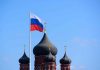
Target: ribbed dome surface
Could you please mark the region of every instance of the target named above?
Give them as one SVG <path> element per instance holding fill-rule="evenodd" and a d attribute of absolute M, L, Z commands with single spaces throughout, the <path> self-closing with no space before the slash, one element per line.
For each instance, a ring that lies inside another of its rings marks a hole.
<path fill-rule="evenodd" d="M 52 53 L 52 55 L 56 55 L 57 53 L 57 48 L 49 41 L 47 36 L 45 32 L 44 35 L 41 41 L 34 47 L 33 52 L 35 56 L 44 55 L 48 55 L 50 51 Z M 50 50 L 49 49 L 50 46 Z"/>
<path fill-rule="evenodd" d="M 63 57 L 60 61 L 61 64 L 70 64 L 71 62 L 71 61 L 66 54 L 66 51 Z"/>
<path fill-rule="evenodd" d="M 48 55 L 47 55 L 45 60 L 47 61 L 45 62 L 55 62 L 55 56 L 52 55 L 50 51 Z"/>
<path fill-rule="evenodd" d="M 19 63 L 24 64 L 28 64 L 29 62 L 29 57 L 27 57 L 25 51 L 23 55 L 19 60 Z"/>

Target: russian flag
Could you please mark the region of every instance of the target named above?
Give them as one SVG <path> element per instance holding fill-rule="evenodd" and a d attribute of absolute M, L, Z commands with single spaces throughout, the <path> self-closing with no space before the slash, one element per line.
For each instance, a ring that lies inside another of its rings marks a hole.
<path fill-rule="evenodd" d="M 31 22 L 30 27 L 30 31 L 35 31 L 36 30 L 42 32 L 43 32 L 43 25 L 40 19 L 41 18 L 39 18 L 35 15 L 31 15 L 30 13 L 30 20 Z"/>

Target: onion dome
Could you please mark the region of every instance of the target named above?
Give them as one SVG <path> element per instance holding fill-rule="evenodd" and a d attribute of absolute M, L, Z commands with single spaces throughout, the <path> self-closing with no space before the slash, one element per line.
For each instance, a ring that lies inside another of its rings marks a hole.
<path fill-rule="evenodd" d="M 25 52 L 24 52 L 23 56 L 19 59 L 19 63 L 24 64 L 28 64 L 29 62 L 29 56 L 28 58 Z"/>
<path fill-rule="evenodd" d="M 34 47 L 33 52 L 35 56 L 44 55 L 48 55 L 49 53 L 50 52 L 51 52 L 51 54 L 55 56 L 57 53 L 57 49 L 49 40 L 45 32 L 44 35 L 41 41 Z M 50 50 L 49 49 L 50 46 Z"/>
<path fill-rule="evenodd" d="M 50 51 L 49 53 L 46 57 L 46 59 L 45 57 L 46 62 L 55 62 L 55 56 L 52 55 Z"/>
<path fill-rule="evenodd" d="M 61 64 L 70 64 L 71 62 L 71 61 L 66 54 L 66 51 L 63 57 L 60 61 Z"/>

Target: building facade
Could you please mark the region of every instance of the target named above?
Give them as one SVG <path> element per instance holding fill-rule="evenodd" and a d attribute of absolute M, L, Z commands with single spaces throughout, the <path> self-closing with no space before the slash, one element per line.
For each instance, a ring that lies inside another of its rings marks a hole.
<path fill-rule="evenodd" d="M 34 66 L 34 70 L 56 70 L 56 59 L 57 49 L 49 40 L 46 33 L 45 32 L 42 39 L 33 49 L 33 54 L 35 55 Z M 71 61 L 68 57 L 66 53 L 66 51 L 63 57 L 63 58 L 60 59 L 60 70 L 70 70 L 70 67 Z M 29 57 L 27 57 L 25 51 L 23 55 L 19 60 L 20 66 L 20 70 L 29 70 Z"/>

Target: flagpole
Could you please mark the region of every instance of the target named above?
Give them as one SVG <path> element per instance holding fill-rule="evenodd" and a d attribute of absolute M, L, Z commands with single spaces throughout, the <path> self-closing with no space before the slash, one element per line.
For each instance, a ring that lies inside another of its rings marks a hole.
<path fill-rule="evenodd" d="M 29 55 L 30 59 L 29 70 L 31 70 L 31 34 L 30 27 L 30 23 L 29 24 Z M 30 18 L 30 13 L 29 12 L 29 16 Z M 30 21 L 30 20 L 29 18 L 29 23 Z"/>
<path fill-rule="evenodd" d="M 30 48 L 29 46 L 30 50 L 30 54 L 29 52 L 30 60 L 30 70 L 31 70 L 31 32 L 30 30 L 29 37 L 30 37 L 29 40 L 29 44 Z"/>

